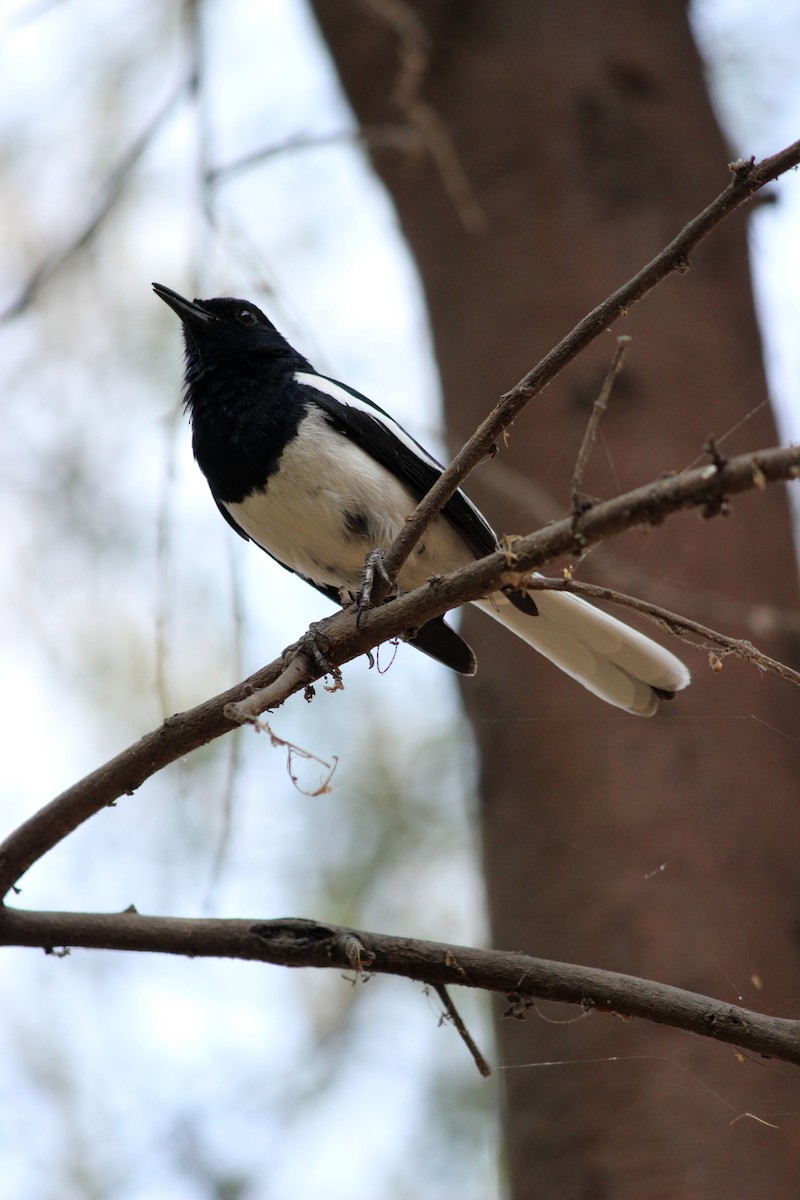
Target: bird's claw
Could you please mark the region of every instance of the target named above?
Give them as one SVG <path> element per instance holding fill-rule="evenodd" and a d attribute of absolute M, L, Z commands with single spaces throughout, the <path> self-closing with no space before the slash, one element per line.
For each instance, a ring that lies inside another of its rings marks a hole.
<path fill-rule="evenodd" d="M 367 555 L 360 585 L 356 594 L 355 601 L 358 615 L 372 607 L 372 595 L 376 580 L 391 588 L 393 584 L 384 567 L 385 551 L 379 548 L 374 548 Z"/>
<path fill-rule="evenodd" d="M 295 645 L 287 650 L 285 657 L 289 659 L 295 656 L 298 650 L 305 652 L 320 675 L 329 675 L 335 678 L 339 675 L 339 668 L 328 660 L 325 653 L 330 651 L 329 640 L 323 631 L 319 623 L 314 622 L 309 627 L 307 631 Z"/>

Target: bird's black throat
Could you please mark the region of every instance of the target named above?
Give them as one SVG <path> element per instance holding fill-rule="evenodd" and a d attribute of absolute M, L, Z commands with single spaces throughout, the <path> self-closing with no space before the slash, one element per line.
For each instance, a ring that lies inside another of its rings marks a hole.
<path fill-rule="evenodd" d="M 234 361 L 207 362 L 187 361 L 185 401 L 192 422 L 192 446 L 195 458 L 217 501 L 237 503 L 254 492 L 263 490 L 271 473 L 277 468 L 283 450 L 294 437 L 307 406 L 297 394 L 288 363 L 270 364 L 260 355 L 243 354 Z"/>

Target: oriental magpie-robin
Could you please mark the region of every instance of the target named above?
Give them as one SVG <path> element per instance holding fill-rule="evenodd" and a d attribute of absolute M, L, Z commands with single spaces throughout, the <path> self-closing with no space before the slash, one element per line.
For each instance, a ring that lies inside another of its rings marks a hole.
<path fill-rule="evenodd" d="M 190 301 L 163 285 L 153 284 L 155 292 L 182 320 L 185 345 L 185 402 L 191 418 L 193 451 L 220 511 L 232 528 L 335 602 L 346 605 L 359 591 L 368 552 L 389 547 L 408 516 L 442 471 L 441 465 L 382 409 L 350 387 L 316 372 L 306 358 L 292 347 L 253 303 L 232 297 Z M 689 683 L 689 672 L 679 659 L 650 639 L 576 597 L 560 592 L 497 593 L 476 603 L 599 698 L 635 714 L 652 715 L 658 703 Z M 450 572 L 497 549 L 496 534 L 465 494 L 460 490 L 452 496 L 399 572 L 399 587 L 406 592 L 422 584 L 432 575 Z M 475 673 L 475 658 L 468 644 L 439 617 L 425 624 L 408 639 L 422 651 L 464 675 Z"/>

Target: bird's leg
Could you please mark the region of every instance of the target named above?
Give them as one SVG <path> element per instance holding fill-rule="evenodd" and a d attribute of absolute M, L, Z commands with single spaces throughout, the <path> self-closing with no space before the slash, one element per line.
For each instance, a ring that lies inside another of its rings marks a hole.
<path fill-rule="evenodd" d="M 367 554 L 361 581 L 355 600 L 359 615 L 372 606 L 372 594 L 377 579 L 389 589 L 394 589 L 396 586 L 386 572 L 384 565 L 385 551 L 379 548 L 374 548 Z"/>

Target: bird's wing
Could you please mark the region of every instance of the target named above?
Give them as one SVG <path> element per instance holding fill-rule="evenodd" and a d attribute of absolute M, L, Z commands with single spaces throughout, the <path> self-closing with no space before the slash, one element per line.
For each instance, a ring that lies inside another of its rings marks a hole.
<path fill-rule="evenodd" d="M 297 372 L 295 378 L 298 383 L 316 390 L 314 400 L 327 415 L 332 426 L 359 446 L 376 461 L 390 472 L 419 500 L 427 493 L 442 473 L 443 467 L 385 411 L 357 391 L 335 380 L 310 372 Z M 497 547 L 496 536 L 484 517 L 460 489 L 450 499 L 442 510 L 443 515 L 458 531 L 477 558 L 493 553 Z"/>

